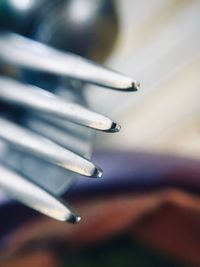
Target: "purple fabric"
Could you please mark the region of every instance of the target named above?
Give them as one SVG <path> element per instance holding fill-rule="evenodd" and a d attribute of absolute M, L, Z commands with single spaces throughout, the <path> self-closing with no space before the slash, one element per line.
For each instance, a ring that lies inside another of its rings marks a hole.
<path fill-rule="evenodd" d="M 100 166 L 104 170 L 104 174 L 103 178 L 95 179 L 83 177 L 79 177 L 77 183 L 63 196 L 67 201 L 73 198 L 89 198 L 93 195 L 98 195 L 102 196 L 106 194 L 113 194 L 117 192 L 127 191 L 135 193 L 141 193 L 168 187 L 173 188 L 182 189 L 197 194 L 200 192 L 200 161 L 192 159 L 165 155 L 129 152 L 98 152 L 94 154 L 93 161 Z M 38 213 L 16 202 L 8 202 L 0 207 L 0 216 L 1 220 L 0 227 L 0 238 L 4 237 L 17 226 L 27 220 L 39 215 Z"/>
<path fill-rule="evenodd" d="M 197 160 L 188 158 L 178 157 L 167 155 L 154 154 L 130 152 L 99 152 L 94 154 L 93 161 L 100 166 L 104 171 L 103 179 L 95 179 L 91 180 L 90 178 L 86 179 L 80 177 L 78 181 L 72 189 L 67 195 L 76 196 L 88 196 L 91 194 L 110 194 L 111 192 L 122 191 L 122 190 L 134 192 L 144 192 L 164 187 L 171 187 L 185 190 L 198 194 L 200 191 L 200 160 Z"/>

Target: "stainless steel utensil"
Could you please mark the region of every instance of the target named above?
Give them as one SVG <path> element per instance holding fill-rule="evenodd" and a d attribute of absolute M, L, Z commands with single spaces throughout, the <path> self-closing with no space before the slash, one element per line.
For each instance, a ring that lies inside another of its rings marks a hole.
<path fill-rule="evenodd" d="M 79 34 L 73 35 L 73 28 L 67 36 L 64 26 L 73 22 L 76 30 L 77 24 L 84 26 L 80 29 L 87 41 L 87 27 L 90 34 L 92 25 L 98 22 L 97 18 L 101 17 L 102 12 L 112 11 L 113 9 L 112 1 L 93 1 L 89 0 L 71 1 L 51 1 L 51 4 L 46 1 L 35 1 L 3 0 L 0 4 L 0 24 L 1 28 L 0 37 L 0 135 L 2 146 L 0 153 L 0 186 L 1 190 L 28 206 L 37 210 L 53 218 L 74 223 L 80 221 L 80 217 L 65 203 L 59 197 L 71 184 L 74 179 L 72 172 L 95 178 L 101 177 L 102 170 L 90 161 L 92 133 L 90 128 L 108 132 L 118 132 L 121 127 L 110 119 L 87 108 L 83 93 L 83 85 L 90 83 L 103 87 L 124 91 L 138 91 L 139 83 L 123 75 L 77 55 L 51 47 L 55 46 L 61 49 L 72 50 L 66 46 L 70 43 L 70 35 L 74 42 Z M 88 57 L 91 50 L 85 49 L 84 54 Z M 58 10 L 62 10 L 61 21 L 58 17 Z M 70 18 L 65 15 L 64 10 L 70 13 Z M 44 12 L 48 10 L 50 12 L 45 16 Z M 42 44 L 41 41 L 52 45 Z M 12 23 L 8 23 L 10 16 Z M 112 17 L 116 19 L 112 12 Z M 6 11 L 9 16 L 5 15 Z"/>

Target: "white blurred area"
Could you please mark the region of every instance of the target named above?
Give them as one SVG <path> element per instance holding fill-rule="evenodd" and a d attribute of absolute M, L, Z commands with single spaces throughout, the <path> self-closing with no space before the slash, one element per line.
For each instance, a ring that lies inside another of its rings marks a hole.
<path fill-rule="evenodd" d="M 200 158 L 200 0 L 118 0 L 117 2 L 121 25 L 121 30 L 117 45 L 110 58 L 106 64 L 114 69 L 118 70 L 140 81 L 141 83 L 141 91 L 134 93 L 122 93 L 106 90 L 90 88 L 88 94 L 91 105 L 93 109 L 108 115 L 122 125 L 122 131 L 118 134 L 97 134 L 96 148 L 138 150 L 181 155 Z"/>

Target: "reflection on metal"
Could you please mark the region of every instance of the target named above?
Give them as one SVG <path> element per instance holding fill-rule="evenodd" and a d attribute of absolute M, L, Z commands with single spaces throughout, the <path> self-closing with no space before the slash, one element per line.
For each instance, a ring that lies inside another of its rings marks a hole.
<path fill-rule="evenodd" d="M 26 108 L 51 116 L 66 120 L 85 126 L 98 130 L 110 132 L 115 132 L 120 130 L 120 126 L 118 125 L 108 118 L 104 116 L 94 112 L 80 105 L 68 102 L 57 96 L 47 91 L 37 87 L 24 84 L 8 78 L 0 76 L 0 100 L 1 100 L 7 103 Z"/>
<path fill-rule="evenodd" d="M 80 217 L 74 213 L 70 207 L 59 199 L 55 197 L 44 189 L 35 184 L 19 174 L 11 170 L 0 164 L 0 188 L 6 193 L 10 196 L 16 199 L 30 207 L 48 216 L 58 220 L 64 221 L 68 221 L 74 223 L 80 222 Z"/>
<path fill-rule="evenodd" d="M 64 53 L 55 49 L 49 47 L 40 43 L 18 35 L 9 33 L 0 33 L 0 61 L 19 67 L 43 72 L 56 75 L 64 76 L 99 85 L 105 87 L 111 88 L 116 90 L 131 91 L 137 91 L 140 85 L 139 82 L 135 81 L 131 78 L 116 72 L 110 70 L 105 68 L 79 56 L 68 53 Z"/>
<path fill-rule="evenodd" d="M 23 203 L 55 219 L 73 222 L 77 222 L 81 219 L 73 213 L 69 207 L 56 197 L 69 188 L 76 177 L 71 173 L 84 175 L 90 177 L 102 177 L 102 171 L 89 160 L 91 153 L 91 143 L 93 135 L 90 128 L 107 132 L 116 132 L 120 131 L 120 126 L 108 118 L 87 108 L 83 90 L 87 83 L 122 91 L 137 91 L 139 87 L 139 82 L 87 59 L 88 58 L 97 58 L 101 60 L 109 53 L 115 42 L 118 31 L 118 22 L 113 1 L 88 0 L 60 1 L 51 2 L 47 0 L 33 1 L 3 0 L 0 4 L 0 101 L 1 108 L 0 113 L 0 138 L 5 146 L 0 153 L 1 170 L 0 185 L 2 190 Z M 87 49 L 80 50 L 75 48 L 84 46 L 83 42 Z M 77 28 L 81 33 L 76 34 Z M 71 50 L 70 45 L 76 49 Z M 91 40 L 87 39 L 91 35 Z"/>
<path fill-rule="evenodd" d="M 75 172 L 79 174 L 91 177 L 102 177 L 102 171 L 91 162 L 76 154 L 60 146 L 46 138 L 24 128 L 1 117 L 0 118 L 0 129 L 1 127 L 0 135 L 0 139 L 4 140 L 7 143 L 29 154 L 33 154 L 54 164 L 60 166 L 65 169 Z"/>

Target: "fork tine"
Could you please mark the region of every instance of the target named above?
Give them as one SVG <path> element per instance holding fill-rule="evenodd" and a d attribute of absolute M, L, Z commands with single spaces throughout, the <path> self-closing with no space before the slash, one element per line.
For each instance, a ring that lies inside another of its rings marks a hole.
<path fill-rule="evenodd" d="M 92 128 L 99 130 L 110 132 L 116 132 L 120 130 L 120 126 L 108 118 L 104 116 L 89 110 L 90 109 L 85 108 L 80 105 L 68 102 L 53 94 L 47 91 L 37 87 L 23 84 L 12 79 L 0 76 L 0 99 L 6 102 L 25 107 L 34 110 L 43 112 L 45 114 L 52 115 L 52 116 L 68 120 L 72 122 Z"/>
<path fill-rule="evenodd" d="M 50 217 L 62 221 L 66 221 L 76 223 L 80 221 L 80 217 L 74 213 L 70 207 L 65 203 L 48 192 L 46 190 L 17 173 L 0 164 L 0 188 L 7 194 L 22 203 Z"/>
<path fill-rule="evenodd" d="M 102 177 L 102 171 L 90 161 L 72 152 L 53 142 L 48 139 L 43 137 L 20 126 L 0 116 L 0 138 L 7 142 L 7 143 L 11 144 L 19 149 L 29 153 L 33 153 L 35 155 L 53 163 L 61 167 L 77 173 L 85 176 L 94 177 Z"/>
<path fill-rule="evenodd" d="M 118 90 L 129 91 L 137 91 L 139 87 L 139 83 L 126 76 L 101 66 L 93 62 L 76 55 L 69 53 L 65 53 L 57 50 L 46 45 L 40 43 L 21 36 L 16 34 L 8 33 L 0 33 L 0 59 L 8 63 L 25 68 L 33 70 L 42 71 L 49 73 L 73 78 L 87 82 L 114 89 Z"/>

